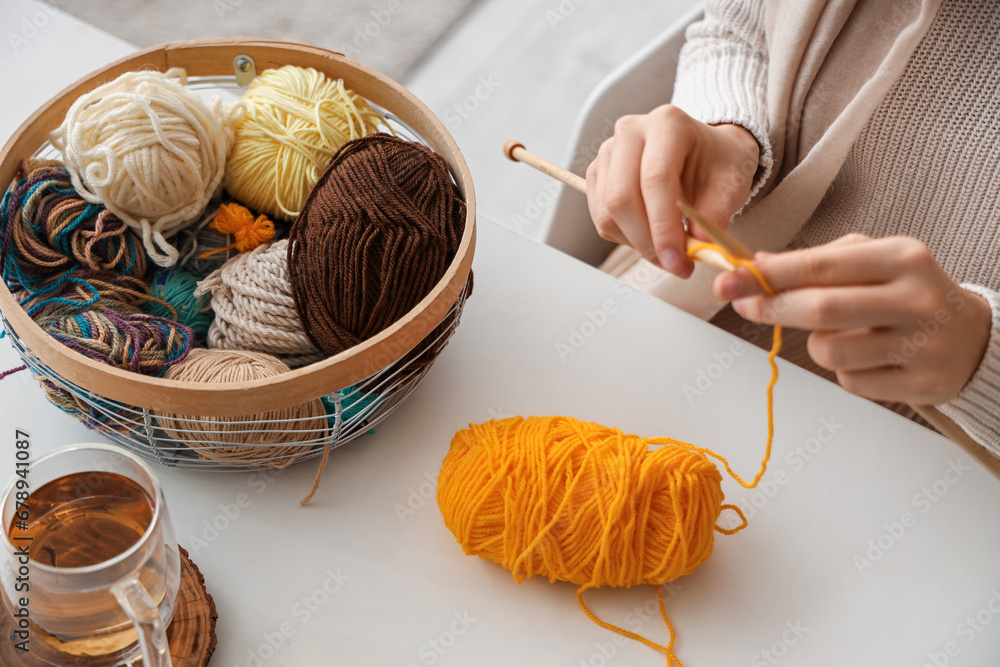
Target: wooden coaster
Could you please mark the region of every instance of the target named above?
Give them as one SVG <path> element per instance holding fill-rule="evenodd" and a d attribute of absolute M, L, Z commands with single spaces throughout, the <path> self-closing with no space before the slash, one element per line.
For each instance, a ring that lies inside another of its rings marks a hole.
<path fill-rule="evenodd" d="M 185 549 L 179 547 L 181 563 L 181 578 L 176 608 L 173 619 L 167 631 L 173 667 L 204 667 L 208 664 L 217 644 L 215 632 L 217 613 L 214 601 L 205 586 L 204 577 L 197 566 L 190 559 Z M 0 638 L 6 638 L 0 641 L 0 665 L 22 665 L 26 667 L 50 667 L 30 653 L 25 653 L 14 648 L 12 618 L 6 613 L 0 613 Z M 144 664 L 140 661 L 135 663 L 136 667 Z"/>

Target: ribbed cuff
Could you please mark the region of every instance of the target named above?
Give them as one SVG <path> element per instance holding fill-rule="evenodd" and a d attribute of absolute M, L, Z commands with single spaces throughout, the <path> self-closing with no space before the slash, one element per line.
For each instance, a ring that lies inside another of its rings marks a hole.
<path fill-rule="evenodd" d="M 966 385 L 955 398 L 939 406 L 942 412 L 951 418 L 978 442 L 988 449 L 995 456 L 1000 458 L 1000 294 L 982 286 L 962 283 L 962 288 L 985 298 L 991 307 L 992 318 L 990 337 L 981 363 Z"/>
<path fill-rule="evenodd" d="M 772 147 L 768 132 L 766 97 L 767 65 L 766 60 L 746 46 L 722 39 L 701 39 L 686 43 L 682 50 L 671 104 L 680 108 L 692 117 L 707 124 L 731 123 L 742 126 L 754 136 L 759 146 L 759 160 L 748 202 L 760 189 L 770 175 L 773 162 Z"/>

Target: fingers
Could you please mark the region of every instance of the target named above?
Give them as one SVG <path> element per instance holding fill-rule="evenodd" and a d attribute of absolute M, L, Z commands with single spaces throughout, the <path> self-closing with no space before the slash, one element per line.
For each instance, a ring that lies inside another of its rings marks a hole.
<path fill-rule="evenodd" d="M 893 239 L 872 240 L 860 235 L 852 234 L 826 245 L 776 254 L 758 253 L 755 258 L 755 265 L 775 291 L 779 292 L 809 287 L 860 285 L 871 285 L 890 281 L 898 276 L 900 263 Z M 717 293 L 721 299 L 731 300 L 763 293 L 763 288 L 748 272 L 717 281 Z"/>
<path fill-rule="evenodd" d="M 739 265 L 734 271 L 724 271 L 717 276 L 713 283 L 713 293 L 718 300 L 725 302 L 733 301 L 735 299 L 765 293 L 763 288 L 749 270 Z M 757 289 L 752 288 L 755 284 Z"/>
<path fill-rule="evenodd" d="M 644 133 L 639 130 L 629 131 L 629 124 L 642 123 L 638 120 L 630 121 L 627 117 L 620 120 L 616 128 L 615 140 L 611 152 L 607 169 L 600 185 L 600 197 L 617 226 L 628 240 L 628 244 L 639 252 L 647 261 L 658 262 L 654 249 L 640 183 L 643 154 L 646 143 Z"/>
<path fill-rule="evenodd" d="M 690 134 L 676 132 L 669 125 L 654 125 L 649 131 L 641 160 L 639 183 L 651 234 L 651 241 L 660 264 L 668 271 L 682 277 L 688 277 L 695 267 L 686 252 L 686 234 L 681 215 L 676 202 L 684 197 L 681 187 L 681 171 L 684 165 L 678 157 L 689 153 L 691 143 Z"/>
<path fill-rule="evenodd" d="M 889 281 L 897 275 L 896 264 L 888 254 L 884 244 L 877 241 L 861 242 L 846 241 L 812 248 L 787 252 L 756 260 L 758 267 L 775 290 L 782 291 L 808 286 L 832 286 L 874 284 Z"/>
<path fill-rule="evenodd" d="M 879 368 L 855 371 L 842 371 L 837 373 L 837 379 L 841 386 L 848 391 L 874 400 L 902 402 L 918 405 L 922 404 L 931 405 L 941 402 L 937 397 L 938 393 L 931 384 L 926 383 L 919 374 L 909 374 L 904 370 L 888 366 Z"/>
<path fill-rule="evenodd" d="M 878 329 L 860 328 L 840 331 L 815 331 L 808 336 L 807 349 L 811 357 L 819 366 L 832 371 L 854 371 L 893 367 L 897 366 L 903 358 L 900 354 L 902 336 L 898 329 Z"/>
<path fill-rule="evenodd" d="M 905 324 L 913 317 L 899 301 L 896 291 L 888 286 L 840 287 L 805 288 L 774 295 L 760 295 L 736 299 L 732 303 L 735 310 L 746 319 L 765 324 L 776 324 L 812 330 L 839 330 L 863 327 L 881 327 Z"/>
<path fill-rule="evenodd" d="M 858 233 L 849 233 L 827 244 L 828 246 L 841 245 L 849 245 L 868 242 L 873 240 L 872 238 L 866 235 Z"/>
<path fill-rule="evenodd" d="M 695 264 L 687 257 L 685 231 L 675 202 L 683 196 L 680 175 L 693 140 L 691 127 L 695 122 L 678 109 L 665 106 L 643 116 L 625 116 L 617 122 L 614 136 L 603 144 L 587 172 L 588 207 L 598 232 L 603 238 L 633 247 L 646 259 L 683 278 L 691 274 Z"/>
<path fill-rule="evenodd" d="M 599 235 L 606 240 L 627 246 L 627 240 L 608 211 L 604 199 L 597 194 L 601 192 L 602 181 L 606 177 L 614 138 L 612 137 L 602 144 L 595 159 L 589 166 L 586 174 L 588 198 L 588 206 L 591 216 Z"/>

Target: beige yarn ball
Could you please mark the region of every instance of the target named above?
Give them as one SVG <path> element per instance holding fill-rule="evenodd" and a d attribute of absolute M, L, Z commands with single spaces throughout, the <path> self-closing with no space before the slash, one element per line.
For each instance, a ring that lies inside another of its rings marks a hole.
<path fill-rule="evenodd" d="M 195 292 L 196 297 L 211 293 L 211 306 L 216 315 L 208 333 L 209 348 L 255 351 L 270 354 L 294 368 L 325 358 L 306 333 L 298 314 L 288 276 L 287 239 L 260 246 L 251 251 L 235 256 L 200 282 Z"/>
<path fill-rule="evenodd" d="M 206 104 L 197 94 L 185 88 L 186 73 L 177 67 L 164 73 L 156 71 L 128 72 L 78 98 L 69 109 L 61 126 L 50 135 L 53 145 L 60 150 L 76 191 L 89 202 L 103 204 L 141 236 L 148 255 L 160 266 L 172 266 L 178 259 L 178 251 L 166 240 L 170 235 L 197 221 L 212 197 L 220 190 L 228 150 L 232 144 L 234 124 L 242 118 L 243 106 L 239 103 L 223 107 L 218 97 Z"/>
<path fill-rule="evenodd" d="M 251 83 L 241 99 L 246 108 L 246 115 L 237 126 L 233 146 L 226 169 L 225 187 L 232 196 L 247 206 L 272 217 L 293 221 L 301 210 L 311 190 L 343 143 L 377 132 L 384 120 L 364 99 L 345 87 L 342 80 L 330 78 L 315 69 L 287 65 L 263 71 Z"/>
<path fill-rule="evenodd" d="M 168 437 L 188 445 L 202 458 L 225 464 L 239 464 L 263 467 L 284 467 L 321 445 L 328 433 L 327 415 L 321 400 L 317 399 L 294 407 L 238 417 L 202 417 L 155 413 L 158 424 Z M 166 379 L 212 383 L 252 381 L 275 376 L 289 370 L 287 365 L 269 355 L 253 352 L 195 348 L 183 362 L 171 367 L 164 375 Z M 306 442 L 310 445 L 295 445 Z"/>

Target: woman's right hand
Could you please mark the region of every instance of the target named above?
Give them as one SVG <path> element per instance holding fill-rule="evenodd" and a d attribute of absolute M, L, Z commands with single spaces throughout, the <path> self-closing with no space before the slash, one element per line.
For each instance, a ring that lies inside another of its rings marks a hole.
<path fill-rule="evenodd" d="M 689 277 L 694 267 L 686 252 L 685 231 L 677 201 L 682 198 L 712 222 L 725 229 L 731 218 L 747 200 L 758 165 L 759 147 L 752 134 L 738 124 L 708 125 L 693 119 L 677 107 L 665 104 L 644 115 L 624 116 L 617 121 L 614 135 L 603 144 L 587 171 L 588 202 L 591 215 L 600 236 L 606 240 L 631 246 L 647 260 L 682 278 Z"/>

